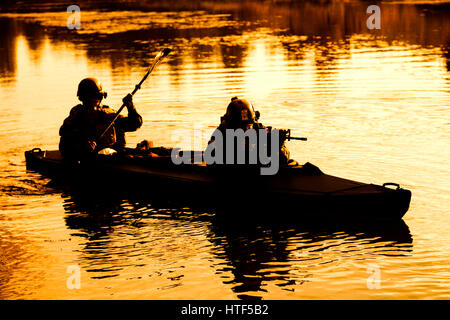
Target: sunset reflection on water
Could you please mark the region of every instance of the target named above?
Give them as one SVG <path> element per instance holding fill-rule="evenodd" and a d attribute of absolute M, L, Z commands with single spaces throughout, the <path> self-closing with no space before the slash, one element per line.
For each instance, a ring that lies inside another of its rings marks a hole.
<path fill-rule="evenodd" d="M 196 8 L 182 2 L 173 8 L 142 3 L 103 13 L 93 5 L 82 12 L 82 27 L 79 31 L 66 29 L 66 11 L 38 13 L 0 13 L 0 57 L 1 145 L 0 216 L 0 299 L 37 298 L 212 299 L 238 298 L 291 299 L 361 299 L 449 298 L 450 260 L 448 234 L 450 219 L 446 213 L 450 205 L 449 126 L 450 87 L 448 42 L 450 19 L 447 5 L 397 4 L 382 3 L 382 30 L 366 30 L 365 2 L 330 1 L 319 5 L 307 1 L 290 5 L 252 2 L 200 2 Z M 294 134 L 308 137 L 308 142 L 287 142 L 292 157 L 302 163 L 311 162 L 332 175 L 378 184 L 393 181 L 412 191 L 412 203 L 403 223 L 375 228 L 321 225 L 241 226 L 216 221 L 214 212 L 187 207 L 149 195 L 149 199 L 134 200 L 117 194 L 99 200 L 84 190 L 69 190 L 25 169 L 23 152 L 33 148 L 56 149 L 59 141 L 58 130 L 71 107 L 77 104 L 76 89 L 80 79 L 91 75 L 101 79 L 109 97 L 103 103 L 119 108 L 123 96 L 134 88 L 156 53 L 166 46 L 174 50 L 156 70 L 133 99 L 145 122 L 141 129 L 126 136 L 130 147 L 146 138 L 166 147 L 177 146 L 177 132 L 202 130 L 205 137 L 198 149 L 205 146 L 210 133 L 218 124 L 231 97 L 238 96 L 251 100 L 262 115 L 260 122 L 280 128 L 291 128 Z M 66 267 L 75 264 L 82 266 L 82 290 L 72 292 L 66 288 Z M 382 289 L 367 289 L 367 267 L 373 263 L 382 268 Z"/>

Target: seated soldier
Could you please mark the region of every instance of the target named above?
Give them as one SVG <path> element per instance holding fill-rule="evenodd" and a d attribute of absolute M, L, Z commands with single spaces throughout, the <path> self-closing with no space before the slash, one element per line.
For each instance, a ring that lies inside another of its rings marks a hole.
<path fill-rule="evenodd" d="M 223 140 L 222 143 L 224 164 L 226 157 L 226 130 L 231 129 L 236 130 L 241 128 L 244 132 L 250 129 L 254 129 L 259 142 L 258 129 L 264 129 L 267 134 L 267 143 L 270 143 L 270 129 L 258 122 L 259 116 L 259 112 L 254 110 L 253 106 L 246 100 L 233 97 L 227 108 L 226 113 L 221 119 L 221 123 L 217 129 L 222 133 Z M 234 145 L 234 156 L 236 159 L 239 152 L 245 152 L 245 164 L 249 164 L 249 152 L 256 152 L 256 155 L 259 155 L 258 148 L 264 147 L 270 149 L 268 146 L 261 146 L 257 141 L 255 145 L 246 139 L 243 145 Z M 279 148 L 279 164 L 283 166 L 288 165 L 290 153 L 285 145 L 285 137 L 280 131 Z M 213 135 L 208 143 L 207 151 L 209 148 L 216 149 L 214 134 Z M 235 158 L 233 164 L 237 163 Z"/>
<path fill-rule="evenodd" d="M 116 112 L 107 106 L 101 104 L 102 99 L 107 96 L 98 80 L 94 78 L 86 78 L 79 83 L 77 95 L 82 104 L 79 104 L 71 109 L 69 116 L 65 119 L 63 124 L 60 129 L 60 139 L 59 150 L 65 159 L 78 160 L 95 153 L 105 148 L 111 148 L 119 152 L 125 148 L 125 132 L 135 131 L 142 126 L 142 118 L 137 112 L 132 101 L 132 97 L 129 93 L 123 100 L 128 110 L 128 116 L 119 116 L 114 123 L 103 136 L 99 138 L 101 134 L 113 120 Z"/>

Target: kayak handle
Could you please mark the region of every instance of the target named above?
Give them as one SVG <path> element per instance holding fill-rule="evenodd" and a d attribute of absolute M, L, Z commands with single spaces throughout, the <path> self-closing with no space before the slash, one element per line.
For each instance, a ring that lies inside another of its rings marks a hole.
<path fill-rule="evenodd" d="M 400 189 L 400 185 L 396 183 L 388 182 L 389 183 L 385 183 L 384 182 L 383 187 L 392 186 L 397 187 L 397 190 Z"/>

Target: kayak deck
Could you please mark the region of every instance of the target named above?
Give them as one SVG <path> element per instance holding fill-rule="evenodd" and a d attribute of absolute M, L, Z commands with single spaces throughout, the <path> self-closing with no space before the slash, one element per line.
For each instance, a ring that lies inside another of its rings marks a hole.
<path fill-rule="evenodd" d="M 108 156 L 101 156 L 87 166 L 68 166 L 63 160 L 59 151 L 44 151 L 34 149 L 26 152 L 27 167 L 58 178 L 69 173 L 78 177 L 83 176 L 83 181 L 114 176 L 114 181 L 128 181 L 127 186 L 131 184 L 142 189 L 148 189 L 152 186 L 168 187 L 170 191 L 178 195 L 182 192 L 203 200 L 207 199 L 217 203 L 228 212 L 233 211 L 233 207 L 242 206 L 236 202 L 244 195 L 253 204 L 258 203 L 259 207 L 280 212 L 289 207 L 298 210 L 302 218 L 315 218 L 323 216 L 371 219 L 400 219 L 408 210 L 412 192 L 400 188 L 397 184 L 397 189 L 354 181 L 325 174 L 318 168 L 308 163 L 302 166 L 280 168 L 278 174 L 270 176 L 262 176 L 249 169 L 229 169 L 222 166 L 206 166 L 202 164 L 176 165 L 172 163 L 170 157 L 139 158 Z M 224 201 L 224 199 L 238 199 L 234 201 Z"/>

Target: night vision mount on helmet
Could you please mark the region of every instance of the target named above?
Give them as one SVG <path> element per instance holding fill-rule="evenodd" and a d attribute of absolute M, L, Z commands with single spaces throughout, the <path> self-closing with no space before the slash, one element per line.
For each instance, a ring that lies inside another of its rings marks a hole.
<path fill-rule="evenodd" d="M 78 88 L 77 95 L 82 102 L 85 99 L 97 98 L 100 100 L 107 97 L 107 93 L 103 91 L 103 89 L 101 83 L 95 78 L 85 78 L 79 83 Z"/>

